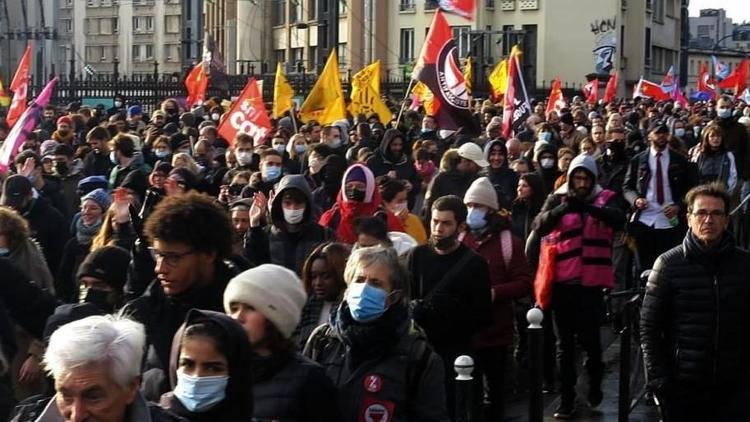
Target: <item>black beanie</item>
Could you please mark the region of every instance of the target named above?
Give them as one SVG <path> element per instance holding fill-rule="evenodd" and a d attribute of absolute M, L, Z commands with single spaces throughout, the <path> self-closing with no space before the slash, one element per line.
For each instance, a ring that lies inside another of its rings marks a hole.
<path fill-rule="evenodd" d="M 86 276 L 99 279 L 111 286 L 118 292 L 122 292 L 126 280 L 129 264 L 131 259 L 130 254 L 126 249 L 116 246 L 104 246 L 89 253 L 79 267 L 76 279 Z"/>

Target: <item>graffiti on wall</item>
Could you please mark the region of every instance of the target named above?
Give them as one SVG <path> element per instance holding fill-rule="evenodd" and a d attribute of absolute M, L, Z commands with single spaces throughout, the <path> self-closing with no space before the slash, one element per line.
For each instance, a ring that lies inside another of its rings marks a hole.
<path fill-rule="evenodd" d="M 595 60 L 595 64 L 596 72 L 600 74 L 607 74 L 614 68 L 615 56 L 617 49 L 617 31 L 616 18 L 598 19 L 590 23 L 591 32 L 594 34 L 594 45 L 593 52 Z"/>

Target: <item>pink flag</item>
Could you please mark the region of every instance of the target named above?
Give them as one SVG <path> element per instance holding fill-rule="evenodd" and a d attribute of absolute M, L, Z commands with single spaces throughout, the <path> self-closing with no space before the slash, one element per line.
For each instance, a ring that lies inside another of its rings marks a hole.
<path fill-rule="evenodd" d="M 57 76 L 47 84 L 34 101 L 25 110 L 11 130 L 8 135 L 0 150 L 0 172 L 7 172 L 14 157 L 28 136 L 35 128 L 39 117 L 42 113 L 43 108 L 49 103 L 54 89 L 58 81 Z"/>

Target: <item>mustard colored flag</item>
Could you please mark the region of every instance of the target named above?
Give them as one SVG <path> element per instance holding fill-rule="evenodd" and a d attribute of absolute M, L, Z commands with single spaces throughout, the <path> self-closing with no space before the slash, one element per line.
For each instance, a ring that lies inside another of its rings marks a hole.
<path fill-rule="evenodd" d="M 7 94 L 7 93 L 4 89 L 4 87 L 1 80 L 0 81 L 0 107 L 9 107 L 11 103 L 11 99 Z"/>
<path fill-rule="evenodd" d="M 412 93 L 415 98 L 423 107 L 426 115 L 434 116 L 437 111 L 436 106 L 434 100 L 434 96 L 430 89 L 425 84 L 421 82 L 417 82 L 412 89 Z"/>
<path fill-rule="evenodd" d="M 352 83 L 351 102 L 348 108 L 352 115 L 363 114 L 367 116 L 372 113 L 376 113 L 382 123 L 387 123 L 392 118 L 392 113 L 382 100 L 380 96 L 380 61 L 378 60 L 361 70 L 352 77 Z"/>
<path fill-rule="evenodd" d="M 469 94 L 471 96 L 472 88 L 472 82 L 473 66 L 472 57 L 467 55 L 464 71 L 464 76 L 466 83 L 466 87 Z"/>
<path fill-rule="evenodd" d="M 331 53 L 319 77 L 300 109 L 300 118 L 305 123 L 311 120 L 315 120 L 324 126 L 346 118 L 346 110 L 343 92 L 341 85 L 338 67 L 338 63 L 336 51 L 334 49 Z"/>
<path fill-rule="evenodd" d="M 272 112 L 274 118 L 281 118 L 284 113 L 293 108 L 293 103 L 294 91 L 284 75 L 282 71 L 282 64 L 278 63 L 275 77 L 274 88 L 273 108 Z"/>
<path fill-rule="evenodd" d="M 507 70 L 508 60 L 504 59 L 497 64 L 488 77 L 491 89 L 491 97 L 497 102 L 503 97 L 507 89 L 507 79 L 508 74 Z"/>

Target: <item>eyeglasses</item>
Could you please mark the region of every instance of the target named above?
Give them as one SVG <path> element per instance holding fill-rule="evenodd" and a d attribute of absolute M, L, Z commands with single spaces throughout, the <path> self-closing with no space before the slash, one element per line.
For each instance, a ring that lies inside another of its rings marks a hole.
<path fill-rule="evenodd" d="M 148 247 L 149 251 L 152 257 L 157 263 L 162 259 L 169 267 L 176 267 L 183 258 L 189 255 L 196 253 L 196 251 L 192 250 L 182 253 L 164 253 L 159 251 L 152 247 Z"/>
<path fill-rule="evenodd" d="M 709 216 L 714 220 L 727 216 L 725 212 L 721 210 L 715 210 L 711 211 L 703 210 L 697 210 L 691 214 L 700 221 L 704 221 L 708 219 Z"/>

